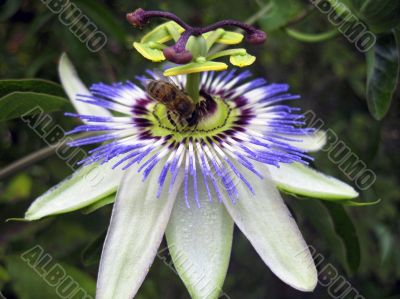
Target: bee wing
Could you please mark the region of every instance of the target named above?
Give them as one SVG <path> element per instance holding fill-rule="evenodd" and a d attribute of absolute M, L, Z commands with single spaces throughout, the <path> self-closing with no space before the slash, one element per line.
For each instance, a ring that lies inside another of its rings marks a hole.
<path fill-rule="evenodd" d="M 168 82 L 170 82 L 171 79 L 168 77 L 164 76 L 162 70 L 158 69 L 152 71 L 152 75 L 153 75 L 155 80 L 160 80 Z"/>
<path fill-rule="evenodd" d="M 182 84 L 179 79 L 175 76 L 164 76 L 162 70 L 154 70 L 153 72 L 155 77 L 158 78 L 155 80 L 162 80 L 169 83 L 174 85 L 177 88 L 183 91 L 184 89 L 184 88 Z"/>

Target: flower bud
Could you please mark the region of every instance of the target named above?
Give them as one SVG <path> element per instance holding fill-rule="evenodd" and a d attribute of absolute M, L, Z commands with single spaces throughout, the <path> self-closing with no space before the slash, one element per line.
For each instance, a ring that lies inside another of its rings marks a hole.
<path fill-rule="evenodd" d="M 134 11 L 135 12 L 129 13 L 126 16 L 127 21 L 136 27 L 141 27 L 147 23 L 148 21 L 148 20 L 145 16 L 145 12 L 143 9 L 139 8 Z"/>
<path fill-rule="evenodd" d="M 267 37 L 266 33 L 264 31 L 260 30 L 256 30 L 249 34 L 247 34 L 246 38 L 247 42 L 251 43 L 252 44 L 260 44 L 264 43 Z"/>

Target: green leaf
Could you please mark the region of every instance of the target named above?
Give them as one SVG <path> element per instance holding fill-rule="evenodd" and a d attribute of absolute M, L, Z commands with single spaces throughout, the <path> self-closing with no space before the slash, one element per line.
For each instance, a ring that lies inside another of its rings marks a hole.
<path fill-rule="evenodd" d="M 30 177 L 26 173 L 22 173 L 13 178 L 12 180 L 3 193 L 0 198 L 0 203 L 2 199 L 7 200 L 12 200 L 23 199 L 27 198 L 30 194 L 32 186 L 32 181 Z"/>
<path fill-rule="evenodd" d="M 271 7 L 267 14 L 259 21 L 264 31 L 269 32 L 276 30 L 288 23 L 289 21 L 302 11 L 302 6 L 299 1 L 285 0 L 270 0 Z"/>
<path fill-rule="evenodd" d="M 206 298 L 210 299 L 218 297 L 222 289 L 229 263 L 230 257 L 233 233 L 233 223 L 232 219 L 226 211 L 224 205 L 216 201 L 210 202 L 207 193 L 206 188 L 200 174 L 197 176 L 200 207 L 192 207 L 188 208 L 184 200 L 176 201 L 166 232 L 168 247 L 170 253 L 175 267 L 178 273 L 188 290 L 192 298 Z M 181 188 L 181 194 L 178 195 L 178 199 L 183 198 L 183 188 Z M 189 194 L 193 194 L 194 191 L 192 186 L 190 186 Z"/>
<path fill-rule="evenodd" d="M 105 231 L 102 233 L 91 242 L 82 252 L 81 257 L 82 261 L 85 266 L 90 266 L 96 264 L 98 264 L 100 260 L 101 254 L 107 231 Z"/>
<path fill-rule="evenodd" d="M 7 1 L 3 4 L 1 4 L 0 17 L 0 21 L 4 21 L 11 17 L 17 12 L 21 5 L 21 1 L 23 0 L 5 0 Z"/>
<path fill-rule="evenodd" d="M 113 38 L 117 40 L 120 44 L 125 44 L 126 40 L 127 33 L 124 28 L 121 24 L 120 16 L 118 17 L 110 13 L 111 10 L 102 4 L 97 1 L 91 0 L 77 0 L 73 2 L 84 12 L 84 13 L 88 15 L 97 26 L 99 26 L 99 30 L 105 30 L 108 34 L 108 39 Z"/>
<path fill-rule="evenodd" d="M 356 272 L 360 264 L 361 258 L 360 245 L 356 229 L 354 225 L 346 211 L 343 206 L 334 204 L 334 203 L 324 201 L 323 203 L 327 209 L 333 221 L 334 227 L 336 233 L 341 239 L 345 247 L 346 257 L 349 267 L 352 272 Z"/>
<path fill-rule="evenodd" d="M 387 263 L 390 259 L 390 255 L 395 251 L 397 247 L 395 244 L 394 236 L 392 235 L 390 231 L 384 224 L 378 223 L 374 229 L 375 234 L 378 240 L 380 249 L 380 260 L 381 264 L 383 264 Z"/>
<path fill-rule="evenodd" d="M 367 24 L 370 29 L 377 33 L 386 32 L 400 24 L 400 1 L 394 0 L 378 0 L 380 1 L 372 0 L 345 0 L 344 3 L 362 20 Z"/>
<path fill-rule="evenodd" d="M 3 287 L 5 283 L 6 283 L 10 280 L 10 276 L 7 271 L 6 269 L 1 266 L 0 267 L 0 289 L 1 291 Z M 0 297 L 1 299 L 1 295 Z"/>
<path fill-rule="evenodd" d="M 7 79 L 5 80 L 0 80 L 0 98 L 4 96 L 13 92 L 34 92 L 52 95 L 62 97 L 66 96 L 62 88 L 59 84 L 46 80 L 40 79 Z"/>
<path fill-rule="evenodd" d="M 340 262 L 343 268 L 347 270 L 348 266 L 346 257 L 345 248 L 340 238 L 336 233 L 334 229 L 334 225 L 329 213 L 321 201 L 305 199 L 303 200 L 290 200 L 290 206 L 294 211 L 297 220 L 304 225 L 311 224 L 312 230 L 316 232 L 315 239 L 322 239 L 323 247 L 329 248 L 329 254 L 333 253 Z M 309 244 L 313 247 L 318 246 L 318 243 L 311 242 L 313 243 Z"/>
<path fill-rule="evenodd" d="M 6 267 L 11 278 L 12 284 L 11 286 L 19 299 L 32 299 L 55 298 L 60 298 L 59 294 L 61 294 L 63 285 L 61 277 L 71 277 L 64 285 L 65 288 L 68 282 L 72 283 L 74 280 L 77 284 L 76 288 L 71 288 L 70 293 L 65 293 L 63 298 L 66 298 L 72 295 L 72 291 L 77 291 L 80 287 L 82 290 L 78 292 L 83 299 L 85 294 L 90 296 L 94 296 L 95 288 L 95 281 L 87 274 L 75 267 L 64 263 L 59 263 L 53 260 L 48 263 L 46 267 L 34 266 L 35 256 L 32 255 L 30 260 L 25 260 L 20 256 L 10 256 L 6 258 Z M 43 257 L 47 253 L 42 249 L 44 251 L 37 252 L 37 257 Z M 51 276 L 56 273 L 51 271 L 59 270 L 60 278 L 57 279 L 57 276 Z M 69 290 L 66 287 L 66 292 Z"/>
<path fill-rule="evenodd" d="M 354 198 L 358 196 L 358 193 L 350 186 L 332 177 L 328 176 L 302 164 L 296 162 L 289 164 L 282 163 L 279 168 L 272 166 L 268 166 L 270 172 L 271 178 L 275 183 L 279 189 L 290 193 L 312 198 L 328 200 L 346 200 Z"/>
<path fill-rule="evenodd" d="M 51 112 L 64 109 L 69 106 L 69 102 L 64 98 L 57 96 L 47 94 L 32 92 L 12 92 L 7 95 L 1 98 L 0 99 L 0 121 L 6 121 L 12 119 L 21 117 L 23 115 L 31 115 L 39 113 L 47 112 Z"/>
<path fill-rule="evenodd" d="M 395 35 L 391 33 L 386 35 L 378 36 L 375 46 L 367 53 L 367 101 L 370 112 L 375 119 L 380 120 L 385 116 L 389 109 L 395 91 L 398 83 L 399 63 L 400 58 L 398 48 L 397 50 Z"/>

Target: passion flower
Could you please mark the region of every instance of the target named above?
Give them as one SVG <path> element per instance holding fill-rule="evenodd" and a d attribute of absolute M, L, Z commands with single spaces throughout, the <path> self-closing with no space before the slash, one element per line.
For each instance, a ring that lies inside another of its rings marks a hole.
<path fill-rule="evenodd" d="M 162 50 L 167 47 L 164 43 L 170 40 L 186 40 L 185 50 L 190 51 L 191 61 L 181 66 L 170 68 L 163 73 L 180 89 L 187 92 L 196 109 L 191 117 L 183 120 L 171 109 L 145 92 L 149 80 L 164 80 L 158 74 L 151 71 L 145 76 L 137 76 L 137 83 L 93 84 L 89 92 L 80 81 L 66 56 L 61 58 L 59 71 L 62 83 L 78 113 L 67 115 L 80 118 L 84 123 L 68 133 L 95 132 L 95 136 L 75 140 L 69 144 L 75 146 L 98 144 L 82 162 L 83 166 L 72 176 L 37 199 L 26 212 L 25 219 L 32 220 L 85 208 L 91 211 L 115 201 L 100 263 L 96 299 L 128 299 L 134 297 L 145 278 L 165 234 L 174 265 L 193 298 L 218 298 L 225 278 L 230 257 L 234 223 L 244 233 L 267 266 L 282 280 L 298 290 L 312 291 L 317 283 L 317 272 L 307 245 L 277 189 L 304 196 L 347 201 L 359 195 L 353 188 L 335 179 L 324 175 L 306 166 L 312 159 L 307 153 L 321 148 L 325 142 L 325 134 L 304 127 L 303 117 L 298 109 L 287 105 L 287 101 L 300 98 L 290 93 L 288 84 L 270 84 L 261 78 L 252 78 L 250 72 L 233 70 L 217 73 L 211 71 L 225 69 L 224 63 L 212 61 L 223 56 L 229 56 L 232 64 L 243 66 L 253 63 L 255 58 L 242 49 L 231 49 L 212 54 L 208 53 L 215 42 L 230 44 L 240 42 L 237 34 L 221 30 L 220 25 L 234 23 L 224 21 L 208 26 L 209 31 L 191 28 L 171 14 L 139 10 L 127 17 L 136 26 L 143 26 L 154 16 L 173 18 L 176 23 L 166 23 L 144 36 L 134 47 L 145 57 L 156 62 L 165 59 Z M 266 37 L 254 28 L 240 25 L 247 31 L 247 40 L 257 44 Z"/>

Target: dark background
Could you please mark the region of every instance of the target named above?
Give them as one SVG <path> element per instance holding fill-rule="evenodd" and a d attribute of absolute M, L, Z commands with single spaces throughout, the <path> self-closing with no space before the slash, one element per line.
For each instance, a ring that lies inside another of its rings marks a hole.
<path fill-rule="evenodd" d="M 317 200 L 284 197 L 296 218 L 305 238 L 325 259 L 320 268 L 330 264 L 366 298 L 400 298 L 400 223 L 398 215 L 400 200 L 399 174 L 400 162 L 399 148 L 400 142 L 398 93 L 394 98 L 390 111 L 383 120 L 377 121 L 369 113 L 365 97 L 366 66 L 364 54 L 360 52 L 342 35 L 317 43 L 305 43 L 288 36 L 285 30 L 287 26 L 310 33 L 320 33 L 334 29 L 325 16 L 305 1 L 270 1 L 273 7 L 257 19 L 255 24 L 268 31 L 268 40 L 263 46 L 249 47 L 249 52 L 257 55 L 257 62 L 250 68 L 255 75 L 265 77 L 271 82 L 288 82 L 292 87 L 291 91 L 302 95 L 302 100 L 292 103 L 306 110 L 311 109 L 325 122 L 325 129 L 331 128 L 377 175 L 377 180 L 370 189 L 361 192 L 360 201 L 383 200 L 379 204 L 367 207 L 347 207 L 335 214 L 336 209 L 328 207 Z M 108 36 L 107 47 L 96 53 L 90 52 L 58 19 L 41 1 L 12 0 L 0 2 L 0 78 L 41 78 L 58 82 L 57 64 L 60 54 L 66 50 L 85 83 L 131 80 L 146 69 L 158 66 L 143 59 L 131 46 L 132 42 L 139 39 L 143 32 L 131 27 L 125 20 L 125 14 L 137 8 L 170 10 L 192 25 L 202 25 L 229 18 L 245 21 L 268 5 L 268 1 L 185 0 L 163 1 L 105 1 L 83 0 L 72 1 Z M 82 255 L 83 250 L 106 229 L 111 211 L 110 205 L 89 215 L 76 212 L 31 223 L 4 221 L 9 218 L 21 217 L 31 202 L 38 196 L 72 172 L 55 154 L 0 180 L 0 290 L 8 298 L 34 299 L 39 298 L 57 298 L 53 288 L 48 285 L 18 257 L 22 253 L 38 244 L 54 258 L 54 262 L 61 263 L 78 282 L 93 294 L 98 258 L 95 254 L 91 263 Z M 235 229 L 232 257 L 223 291 L 232 298 L 331 298 L 326 287 L 319 285 L 314 293 L 301 293 L 290 288 L 271 273 L 242 234 Z M 0 169 L 27 155 L 47 146 L 21 119 L 0 122 Z M 177 275 L 161 259 L 157 258 L 136 298 L 189 298 L 188 293 Z M 353 184 L 324 153 L 317 153 L 314 165 L 319 170 Z M 51 113 L 54 122 L 67 130 L 73 128 L 77 123 L 59 112 Z M 149 28 L 159 23 L 155 20 Z"/>

